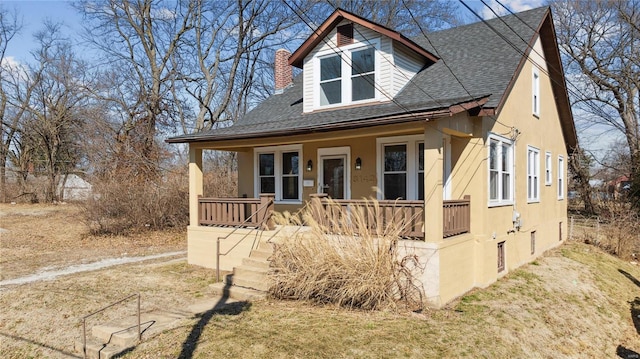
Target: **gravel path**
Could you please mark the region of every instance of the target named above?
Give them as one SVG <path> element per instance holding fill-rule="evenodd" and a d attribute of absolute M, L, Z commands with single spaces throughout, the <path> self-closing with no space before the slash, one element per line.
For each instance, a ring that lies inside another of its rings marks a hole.
<path fill-rule="evenodd" d="M 1 281 L 0 282 L 0 287 L 11 285 L 19 285 L 39 281 L 46 281 L 58 278 L 56 277 L 77 273 L 97 270 L 118 265 L 133 263 L 162 258 L 182 255 L 182 256 L 186 255 L 187 251 L 176 251 L 146 256 L 128 257 L 110 258 L 90 263 L 73 265 L 59 269 L 51 270 L 41 270 L 34 274 L 22 277 Z"/>

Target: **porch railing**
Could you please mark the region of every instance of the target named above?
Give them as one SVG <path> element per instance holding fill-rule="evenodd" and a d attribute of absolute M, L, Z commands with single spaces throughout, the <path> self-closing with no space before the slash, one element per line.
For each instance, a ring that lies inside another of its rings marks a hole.
<path fill-rule="evenodd" d="M 268 214 L 273 211 L 273 195 L 261 195 L 260 198 L 204 198 L 202 197 L 198 199 L 199 225 L 206 226 L 224 226 L 261 227 L 268 218 Z"/>
<path fill-rule="evenodd" d="M 339 227 L 350 222 L 346 220 L 329 221 L 330 218 L 334 219 L 345 218 L 355 208 L 366 208 L 367 214 L 363 217 L 367 229 L 373 233 L 377 231 L 379 226 L 381 233 L 389 224 L 399 225 L 402 229 L 400 236 L 411 238 L 423 239 L 425 230 L 424 201 L 396 200 L 378 200 L 379 211 L 373 210 L 371 201 L 363 200 L 349 200 L 329 199 L 326 194 L 314 194 L 310 197 L 321 206 L 322 212 L 315 211 L 314 215 L 318 221 L 331 231 L 339 232 L 345 229 Z M 470 232 L 470 196 L 466 196 L 460 200 L 443 200 L 443 238 Z"/>
<path fill-rule="evenodd" d="M 349 224 L 348 215 L 357 208 L 364 208 L 367 212 L 361 217 L 365 221 L 364 226 L 372 233 L 383 233 L 385 229 L 391 224 L 400 226 L 402 230 L 400 234 L 403 237 L 420 238 L 424 238 L 424 201 L 392 200 L 376 200 L 379 210 L 374 210 L 372 202 L 365 200 L 351 200 L 331 199 L 325 194 L 312 194 L 312 201 L 317 201 L 322 208 L 322 212 L 314 211 L 314 215 L 318 221 L 331 231 L 335 232 L 339 232 L 345 229 L 339 227 Z M 330 221 L 330 219 L 340 219 L 335 221 Z"/>
<path fill-rule="evenodd" d="M 456 235 L 470 232 L 470 196 L 466 195 L 462 200 L 449 200 L 443 201 L 443 237 L 445 238 Z"/>

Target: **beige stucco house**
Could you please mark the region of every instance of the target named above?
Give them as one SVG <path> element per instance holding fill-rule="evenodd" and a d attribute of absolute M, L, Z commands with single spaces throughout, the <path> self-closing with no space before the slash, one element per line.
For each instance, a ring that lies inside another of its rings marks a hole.
<path fill-rule="evenodd" d="M 567 220 L 566 209 L 567 156 L 577 144 L 577 140 L 549 7 L 437 32 L 410 39 L 397 32 L 338 9 L 292 54 L 282 50 L 276 53 L 276 93 L 230 127 L 171 138 L 169 143 L 188 143 L 190 156 L 190 224 L 188 228 L 189 263 L 210 267 L 216 267 L 216 243 L 220 242 L 220 268 L 231 269 L 255 247 L 256 242 L 278 234 L 261 224 L 269 210 L 297 210 L 316 193 L 324 193 L 344 204 L 363 198 L 394 200 L 394 208 L 409 211 L 416 220 L 403 245 L 421 256 L 425 268 L 421 276 L 429 302 L 438 307 L 474 287 L 486 287 L 511 270 L 536 258 L 544 251 L 560 244 L 566 237 Z M 239 194 L 237 199 L 203 199 L 202 150 L 236 151 L 238 160 Z M 303 70 L 294 80 L 290 65 Z M 240 222 L 260 229 L 234 228 Z"/>

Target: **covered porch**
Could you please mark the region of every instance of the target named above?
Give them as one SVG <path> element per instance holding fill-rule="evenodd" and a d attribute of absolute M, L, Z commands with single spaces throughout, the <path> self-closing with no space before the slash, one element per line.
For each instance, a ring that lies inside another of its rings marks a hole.
<path fill-rule="evenodd" d="M 275 211 L 295 212 L 310 202 L 315 201 L 327 212 L 340 212 L 346 216 L 353 208 L 371 205 L 367 199 L 375 199 L 382 213 L 371 217 L 367 227 L 372 229 L 400 220 L 404 222 L 402 237 L 430 242 L 439 242 L 454 236 L 471 232 L 471 193 L 465 193 L 469 181 L 458 174 L 468 170 L 458 167 L 469 143 L 473 138 L 473 120 L 462 114 L 443 121 L 420 121 L 362 129 L 262 139 L 217 141 L 213 143 L 190 143 L 189 175 L 190 179 L 190 227 L 218 227 L 271 228 L 267 223 L 268 213 Z M 213 198 L 203 195 L 202 150 L 232 151 L 238 155 L 238 198 Z"/>

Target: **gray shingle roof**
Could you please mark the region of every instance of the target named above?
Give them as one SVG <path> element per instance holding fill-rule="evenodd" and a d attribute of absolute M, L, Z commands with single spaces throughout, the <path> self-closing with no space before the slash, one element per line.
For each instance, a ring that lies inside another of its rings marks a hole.
<path fill-rule="evenodd" d="M 497 107 L 508 88 L 528 45 L 522 39 L 530 42 L 534 35 L 532 28 L 538 29 L 549 7 L 543 7 L 496 19 L 488 20 L 489 24 L 512 43 L 515 49 L 484 23 L 480 22 L 432 33 L 412 39 L 419 45 L 438 56 L 441 60 L 421 71 L 398 93 L 392 102 L 307 113 L 303 113 L 302 94 L 302 76 L 297 76 L 292 85 L 281 94 L 271 96 L 230 127 L 217 129 L 171 138 L 168 142 L 185 142 L 257 137 L 266 134 L 309 131 L 340 125 L 400 114 L 410 111 L 427 111 L 441 109 L 460 103 L 490 95 L 489 100 L 483 107 L 492 108 Z"/>

